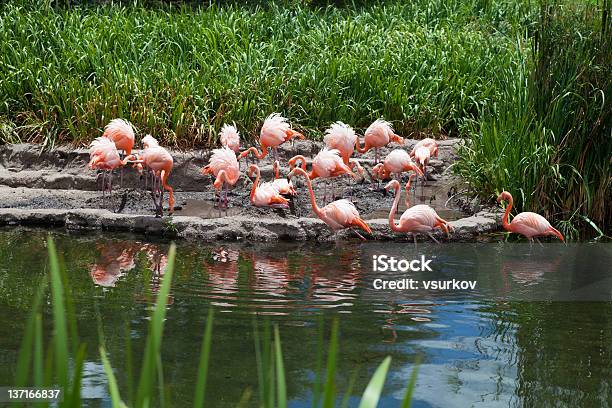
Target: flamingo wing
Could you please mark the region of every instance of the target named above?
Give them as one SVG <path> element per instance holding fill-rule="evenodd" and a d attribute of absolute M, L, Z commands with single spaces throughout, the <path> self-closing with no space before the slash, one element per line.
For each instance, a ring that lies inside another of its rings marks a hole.
<path fill-rule="evenodd" d="M 135 138 L 132 124 L 124 119 L 113 119 L 106 125 L 103 136 L 113 141 L 118 149 L 123 150 L 129 155 L 133 147 Z"/>
<path fill-rule="evenodd" d="M 221 170 L 225 170 L 232 185 L 237 181 L 239 174 L 239 165 L 234 151 L 227 147 L 223 147 L 219 149 L 214 149 L 211 157 L 209 161 L 209 165 L 213 171 L 213 175 L 216 177 Z"/>
<path fill-rule="evenodd" d="M 405 210 L 399 221 L 401 229 L 407 232 L 429 232 L 435 227 L 437 219 L 437 213 L 430 206 L 421 204 L 422 205 L 416 205 Z"/>
<path fill-rule="evenodd" d="M 547 235 L 551 229 L 550 223 L 542 216 L 536 213 L 530 212 L 522 212 L 514 217 L 511 224 L 513 231 L 524 235 L 529 238 L 542 235 Z"/>
<path fill-rule="evenodd" d="M 232 125 L 225 124 L 222 128 L 220 132 L 220 141 L 222 146 L 230 148 L 232 151 L 237 152 L 240 146 L 240 140 L 239 133 L 236 127 Z"/>
<path fill-rule="evenodd" d="M 273 113 L 266 118 L 260 132 L 260 144 L 272 147 L 278 146 L 284 142 L 287 136 L 287 133 L 290 129 L 287 119 L 283 117 L 278 113 Z"/>
<path fill-rule="evenodd" d="M 357 136 L 352 128 L 348 125 L 339 121 L 334 123 L 325 131 L 324 142 L 329 149 L 335 149 L 339 150 L 342 156 L 350 157 L 354 151 L 357 140 Z"/>

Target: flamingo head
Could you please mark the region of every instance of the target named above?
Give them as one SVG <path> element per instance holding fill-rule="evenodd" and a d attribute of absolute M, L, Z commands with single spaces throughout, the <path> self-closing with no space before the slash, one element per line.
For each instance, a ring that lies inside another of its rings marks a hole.
<path fill-rule="evenodd" d="M 390 137 L 391 142 L 394 142 L 398 144 L 403 145 L 404 143 L 404 139 L 400 136 L 396 134 L 392 134 L 391 139 Z"/>
<path fill-rule="evenodd" d="M 399 186 L 399 182 L 396 180 L 392 180 L 385 186 L 385 190 L 388 191 L 392 188 L 398 188 Z"/>
<path fill-rule="evenodd" d="M 252 164 L 249 166 L 248 173 L 249 177 L 254 177 L 252 176 L 260 170 L 256 164 Z"/>
<path fill-rule="evenodd" d="M 512 197 L 510 193 L 506 191 L 503 191 L 497 198 L 497 203 L 499 203 L 503 200 L 504 201 L 508 201 L 512 200 Z"/>
<path fill-rule="evenodd" d="M 144 149 L 148 149 L 147 148 L 159 146 L 159 144 L 157 140 L 152 136 L 149 134 L 145 135 L 142 140 L 142 145 Z"/>
<path fill-rule="evenodd" d="M 298 155 L 299 156 L 295 156 L 290 159 L 289 159 L 288 163 L 291 171 L 292 170 L 297 167 L 296 166 L 298 161 L 302 161 L 302 162 L 305 167 L 305 164 L 302 157 Z"/>

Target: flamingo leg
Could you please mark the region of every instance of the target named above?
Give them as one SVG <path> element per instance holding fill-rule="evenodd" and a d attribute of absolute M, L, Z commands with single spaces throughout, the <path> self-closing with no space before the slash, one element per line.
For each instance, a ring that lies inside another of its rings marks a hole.
<path fill-rule="evenodd" d="M 415 248 L 417 247 L 417 238 L 415 233 L 411 234 L 413 235 L 413 237 Z"/>
<path fill-rule="evenodd" d="M 427 233 L 430 238 L 435 242 L 438 244 L 440 244 L 440 242 L 434 238 L 432 234 L 429 232 Z"/>
<path fill-rule="evenodd" d="M 361 235 L 357 230 L 353 229 L 350 229 L 363 241 L 367 241 L 366 238 Z"/>
<path fill-rule="evenodd" d="M 225 189 L 224 188 L 225 201 L 225 205 L 226 211 L 228 208 L 228 193 L 229 185 L 226 183 L 224 183 Z"/>

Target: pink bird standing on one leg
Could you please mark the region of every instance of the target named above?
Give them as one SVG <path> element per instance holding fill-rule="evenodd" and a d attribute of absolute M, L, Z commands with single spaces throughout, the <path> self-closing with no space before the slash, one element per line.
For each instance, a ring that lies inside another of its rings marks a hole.
<path fill-rule="evenodd" d="M 289 208 L 287 199 L 281 196 L 277 187 L 271 182 L 265 182 L 259 185 L 260 179 L 260 170 L 258 166 L 252 163 L 249 168 L 249 175 L 251 178 L 255 172 L 256 176 L 250 195 L 250 201 L 254 206 L 263 207 L 283 208 L 285 209 Z"/>
<path fill-rule="evenodd" d="M 424 233 L 437 243 L 439 243 L 431 233 L 435 228 L 440 228 L 449 234 L 449 223 L 437 215 L 436 211 L 427 205 L 416 205 L 405 210 L 400 218 L 398 226 L 394 221 L 394 216 L 397 211 L 400 198 L 400 183 L 396 180 L 391 180 L 384 189 L 388 190 L 392 188 L 396 191 L 393 204 L 389 216 L 389 225 L 392 230 L 396 232 L 411 232 L 416 246 L 416 233 Z M 414 175 L 411 175 L 406 186 L 406 194 L 408 195 L 411 180 Z M 405 204 L 409 205 L 408 197 Z"/>
<path fill-rule="evenodd" d="M 371 235 L 371 229 L 363 219 L 361 219 L 358 211 L 352 202 L 345 199 L 334 201 L 321 208 L 317 204 L 309 175 L 301 168 L 294 168 L 288 175 L 289 179 L 296 175 L 301 175 L 305 177 L 309 191 L 312 208 L 317 217 L 327 224 L 334 232 L 345 229 L 350 228 L 363 240 L 366 239 L 353 228 L 359 228 Z"/>
<path fill-rule="evenodd" d="M 156 139 L 147 134 L 143 139 L 143 149 L 141 153 L 128 155 L 123 161 L 123 164 L 132 163 L 136 164 L 139 169 L 146 168 L 151 170 L 154 176 L 154 182 L 151 191 L 156 208 L 157 216 L 163 216 L 163 194 L 164 190 L 169 191 L 169 197 L 168 201 L 169 207 L 169 215 L 173 214 L 175 201 L 173 188 L 167 182 L 173 167 L 173 158 L 167 150 L 159 145 Z M 159 194 L 159 201 L 156 200 L 156 194 Z"/>
<path fill-rule="evenodd" d="M 513 206 L 513 197 L 509 192 L 503 191 L 497 198 L 498 203 L 503 200 L 508 202 L 505 213 L 502 219 L 502 223 L 505 230 L 523 235 L 531 242 L 537 237 L 550 235 L 555 236 L 564 242 L 564 237 L 557 229 L 553 228 L 549 222 L 542 216 L 536 213 L 530 212 L 524 212 L 517 214 L 509 224 L 508 220 L 509 214 Z"/>
<path fill-rule="evenodd" d="M 424 186 L 427 179 L 427 165 L 428 165 L 431 153 L 430 154 L 430 149 L 424 146 L 420 146 L 415 150 L 414 154 L 416 161 L 422 170 L 421 174 L 422 178 L 422 187 Z"/>
<path fill-rule="evenodd" d="M 240 175 L 239 165 L 235 153 L 227 147 L 224 147 L 219 149 L 214 149 L 208 165 L 202 169 L 202 174 L 206 175 L 209 174 L 215 177 L 213 185 L 219 196 L 219 208 L 221 208 L 221 191 L 222 187 L 225 187 L 224 191 L 225 197 L 225 206 L 227 209 L 228 203 L 227 191 L 229 186 L 235 185 Z"/>
<path fill-rule="evenodd" d="M 394 131 L 390 123 L 382 119 L 378 119 L 370 125 L 366 130 L 364 134 L 364 146 L 361 147 L 358 141 L 356 147 L 359 153 L 364 153 L 374 147 L 375 152 L 375 164 L 378 164 L 378 149 L 387 145 L 392 142 L 403 144 L 404 142 L 403 138 L 394 133 Z"/>
<path fill-rule="evenodd" d="M 277 148 L 283 143 L 294 138 L 305 139 L 302 134 L 291 129 L 286 118 L 282 117 L 279 113 L 272 113 L 265 120 L 260 132 L 260 145 L 262 150 L 261 152 L 254 146 L 242 152 L 238 157 L 239 160 L 245 157 L 250 153 L 252 153 L 259 159 L 263 159 L 268 153 L 268 149 L 270 148 L 274 151 L 275 160 L 278 160 L 278 155 Z"/>
<path fill-rule="evenodd" d="M 280 195 L 287 195 L 294 196 L 296 193 L 293 183 L 285 178 L 279 178 L 279 163 L 277 159 L 273 165 L 273 169 L 275 174 L 275 178 L 272 183 L 279 191 Z"/>

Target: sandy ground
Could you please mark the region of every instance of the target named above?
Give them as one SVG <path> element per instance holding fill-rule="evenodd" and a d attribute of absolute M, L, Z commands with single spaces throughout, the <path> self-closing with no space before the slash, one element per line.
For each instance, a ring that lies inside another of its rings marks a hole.
<path fill-rule="evenodd" d="M 326 240 L 336 238 L 312 213 L 306 185 L 302 179 L 297 179 L 297 196 L 292 199 L 288 210 L 251 207 L 248 197 L 253 182 L 246 175 L 246 163 L 240 164 L 244 174 L 229 195 L 229 208 L 220 210 L 216 207 L 212 177 L 200 175 L 200 169 L 207 164 L 210 151 L 171 152 L 176 163 L 168 183 L 175 189 L 176 204 L 174 216 L 155 219 L 153 201 L 144 179 L 131 167 L 115 172 L 113 178 L 113 193 L 111 197 L 102 195 L 100 173 L 85 169 L 89 157 L 86 150 L 64 147 L 44 152 L 36 145 L 21 144 L 0 146 L 0 224 L 44 225 L 71 228 L 101 228 L 152 233 L 204 239 L 249 239 L 259 240 L 282 239 L 307 239 Z M 428 168 L 429 178 L 424 187 L 420 182 L 410 196 L 411 204 L 430 204 L 445 220 L 458 222 L 457 226 L 464 229 L 465 219 L 470 231 L 455 231 L 453 239 L 472 239 L 475 235 L 495 230 L 499 227 L 494 214 L 465 214 L 452 196 L 463 184 L 447 170 L 455 159 L 455 149 L 460 139 L 440 140 L 439 159 L 433 159 Z M 333 180 L 317 180 L 313 182 L 319 205 L 323 206 L 323 196 L 326 191 L 328 200 L 334 191 L 334 198 L 347 198 L 354 202 L 362 217 L 380 231 L 378 238 L 387 239 L 401 238 L 388 231 L 387 219 L 394 195 L 384 192 L 384 183 L 373 182 L 368 175 L 374 159 L 373 151 L 359 157 L 359 161 L 366 170 L 365 178 L 356 181 L 344 176 Z M 310 159 L 320 150 L 323 144 L 309 141 L 297 141 L 294 145 L 288 144 L 279 150 L 282 177 L 288 173 L 287 160 L 295 154 L 301 154 Z M 273 179 L 272 156 L 258 162 L 264 181 Z M 380 151 L 380 157 L 384 157 L 390 150 L 400 146 L 392 145 Z M 410 150 L 416 141 L 407 140 L 404 148 Z M 287 233 L 282 232 L 283 223 L 290 227 Z M 405 208 L 402 195 L 400 214 Z M 167 193 L 164 206 L 167 210 Z M 221 233 L 213 233 L 221 227 Z"/>

